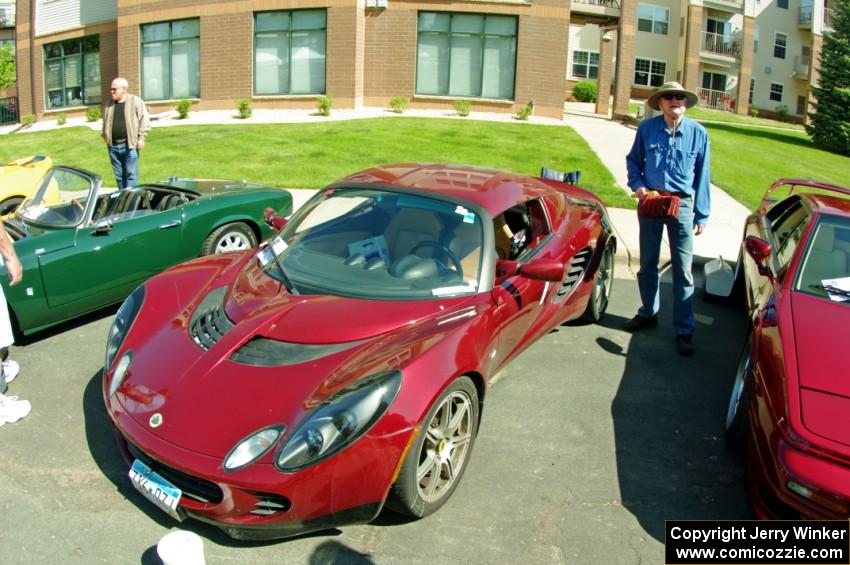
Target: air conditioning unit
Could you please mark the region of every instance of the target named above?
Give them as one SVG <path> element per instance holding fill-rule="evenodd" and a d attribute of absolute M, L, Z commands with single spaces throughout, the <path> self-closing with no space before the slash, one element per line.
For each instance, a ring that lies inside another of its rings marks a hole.
<path fill-rule="evenodd" d="M 386 9 L 388 6 L 388 0 L 366 0 L 366 8 L 377 9 Z"/>

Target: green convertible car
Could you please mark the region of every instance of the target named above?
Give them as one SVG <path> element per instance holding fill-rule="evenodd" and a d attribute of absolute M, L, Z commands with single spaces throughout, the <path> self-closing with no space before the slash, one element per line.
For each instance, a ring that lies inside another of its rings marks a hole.
<path fill-rule="evenodd" d="M 23 267 L 23 281 L 10 288 L 4 266 L 0 272 L 0 279 L 17 331 L 26 335 L 122 300 L 145 279 L 175 264 L 202 255 L 247 249 L 268 237 L 273 231 L 264 219 L 264 214 L 282 216 L 292 213 L 292 197 L 288 191 L 262 185 L 216 180 L 175 179 L 122 191 L 102 192 L 100 177 L 82 169 L 56 166 L 47 172 L 37 192 L 4 222 Z M 47 205 L 58 192 L 64 197 L 61 204 Z"/>

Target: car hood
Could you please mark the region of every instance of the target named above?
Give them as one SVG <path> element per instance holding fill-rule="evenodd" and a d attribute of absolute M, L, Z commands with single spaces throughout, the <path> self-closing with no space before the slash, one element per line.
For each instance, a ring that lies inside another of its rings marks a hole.
<path fill-rule="evenodd" d="M 843 352 L 850 343 L 850 304 L 841 303 L 802 293 L 795 293 L 792 297 L 792 311 L 803 424 L 812 432 L 829 439 L 850 445 L 850 373 L 850 357 Z"/>
<path fill-rule="evenodd" d="M 116 395 L 124 410 L 135 422 L 163 440 L 198 453 L 223 458 L 238 441 L 266 426 L 284 423 L 291 432 L 306 415 L 325 400 L 357 380 L 381 371 L 399 369 L 434 346 L 457 324 L 457 312 L 473 309 L 474 297 L 412 302 L 384 302 L 329 296 L 301 296 L 288 293 L 253 266 L 257 262 L 251 260 L 228 287 L 222 303 L 228 319 L 235 325 L 206 351 L 193 342 L 188 328 L 205 296 L 221 286 L 221 279 L 214 279 L 199 292 L 191 312 L 174 297 L 185 293 L 185 284 L 153 284 L 146 301 L 156 295 L 156 306 L 145 307 L 134 325 L 146 324 L 142 318 L 170 303 L 174 306 L 175 319 L 153 321 L 157 329 L 138 344 L 128 335 L 127 344 L 135 351 L 128 375 Z M 286 348 L 273 366 L 262 366 L 242 354 L 256 346 L 279 350 L 282 341 Z M 161 291 L 171 289 L 167 299 Z"/>

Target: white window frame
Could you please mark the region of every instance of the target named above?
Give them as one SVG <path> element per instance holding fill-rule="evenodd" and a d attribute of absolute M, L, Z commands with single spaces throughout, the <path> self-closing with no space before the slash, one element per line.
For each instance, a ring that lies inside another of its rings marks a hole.
<path fill-rule="evenodd" d="M 784 32 L 776 31 L 774 33 L 773 50 L 772 54 L 774 58 L 785 60 L 787 59 L 788 45 L 788 34 Z M 779 36 L 784 36 L 783 57 L 777 57 L 776 52 L 777 46 L 777 40 Z"/>
<path fill-rule="evenodd" d="M 650 58 L 651 57 L 639 57 L 635 56 L 635 69 L 633 73 L 632 80 L 632 84 L 638 86 L 653 87 L 651 83 L 652 71 L 652 62 L 663 63 L 665 67 L 664 70 L 664 75 L 662 78 L 661 85 L 666 81 L 666 71 L 668 64 L 666 60 Z M 635 81 L 635 76 L 637 72 L 637 60 L 644 60 L 650 62 L 650 70 L 648 76 L 648 80 L 647 84 L 643 84 Z"/>
<path fill-rule="evenodd" d="M 636 28 L 639 32 L 663 35 L 669 35 L 670 21 L 670 13 L 671 11 L 669 7 L 642 2 L 638 4 Z M 640 7 L 642 6 L 648 7 L 653 9 L 653 16 L 651 20 L 651 31 L 646 31 L 640 30 L 640 20 L 645 18 L 640 18 Z M 663 33 L 655 31 L 655 24 L 658 22 L 662 22 L 667 24 L 667 31 Z M 664 10 L 666 13 L 666 20 L 658 19 L 656 18 L 657 10 Z"/>
<path fill-rule="evenodd" d="M 769 94 L 769 101 L 775 102 L 782 103 L 784 95 L 784 83 L 772 82 L 771 83 Z M 780 89 L 778 93 L 779 95 L 779 100 L 774 100 L 773 95 L 775 94 L 774 90 L 774 86 L 778 86 Z"/>
<path fill-rule="evenodd" d="M 571 51 L 569 67 L 569 78 L 576 80 L 597 80 L 599 71 L 599 51 L 588 50 L 586 49 L 575 49 Z M 575 62 L 575 54 L 576 52 L 588 53 L 588 61 L 585 66 L 587 67 L 587 76 L 583 77 L 573 74 L 573 69 Z M 596 54 L 598 61 L 596 65 L 592 65 L 590 62 L 590 54 Z M 596 77 L 590 77 L 590 67 L 596 67 L 597 71 Z"/>

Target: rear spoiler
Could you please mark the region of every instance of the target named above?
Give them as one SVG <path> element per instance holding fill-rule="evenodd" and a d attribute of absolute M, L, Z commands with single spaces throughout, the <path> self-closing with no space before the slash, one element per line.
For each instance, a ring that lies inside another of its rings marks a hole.
<path fill-rule="evenodd" d="M 845 187 L 838 185 L 806 179 L 783 178 L 774 182 L 766 192 L 760 205 L 760 209 L 763 213 L 769 206 L 778 200 L 770 196 L 774 191 L 784 186 L 790 186 L 789 195 L 794 193 L 797 187 L 803 187 L 835 192 L 846 196 L 850 196 L 850 188 Z"/>

